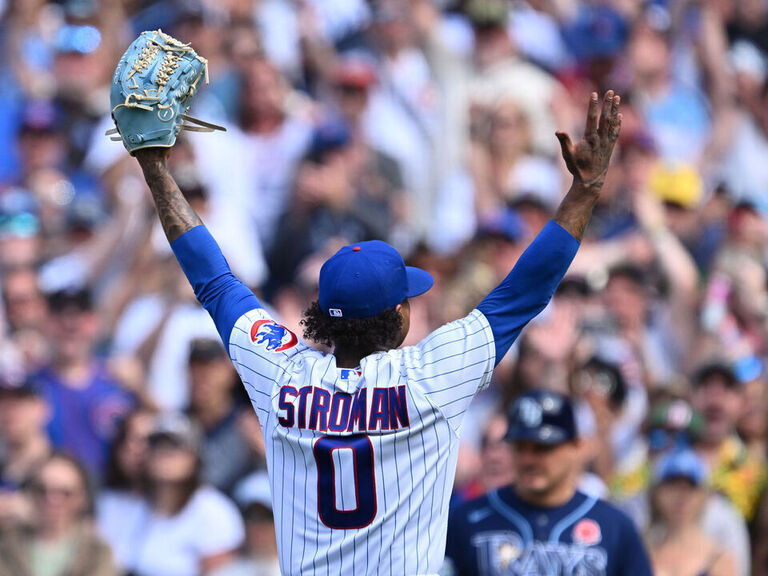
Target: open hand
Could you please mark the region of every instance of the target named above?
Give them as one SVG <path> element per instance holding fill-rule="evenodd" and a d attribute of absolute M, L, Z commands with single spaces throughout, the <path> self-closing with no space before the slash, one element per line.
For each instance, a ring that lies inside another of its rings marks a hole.
<path fill-rule="evenodd" d="M 559 131 L 555 133 L 560 143 L 563 157 L 569 171 L 580 184 L 589 187 L 602 185 L 609 164 L 613 149 L 619 135 L 622 117 L 618 112 L 621 97 L 608 90 L 604 97 L 601 111 L 598 118 L 599 106 L 598 93 L 592 93 L 588 109 L 584 136 L 575 146 L 566 132 Z"/>

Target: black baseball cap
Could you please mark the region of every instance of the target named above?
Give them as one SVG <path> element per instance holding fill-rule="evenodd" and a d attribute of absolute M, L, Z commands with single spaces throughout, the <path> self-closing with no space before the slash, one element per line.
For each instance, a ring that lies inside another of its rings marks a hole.
<path fill-rule="evenodd" d="M 220 341 L 212 338 L 196 338 L 191 342 L 189 351 L 188 362 L 206 362 L 223 358 L 228 358 L 226 351 Z"/>
<path fill-rule="evenodd" d="M 558 445 L 572 441 L 578 438 L 573 408 L 569 399 L 565 396 L 556 392 L 541 390 L 535 390 L 526 393 L 517 398 L 510 411 L 508 419 L 508 429 L 504 438 L 508 441 L 528 441 L 545 445 Z"/>
<path fill-rule="evenodd" d="M 733 367 L 731 363 L 720 359 L 714 359 L 701 364 L 695 369 L 692 375 L 691 382 L 694 386 L 700 386 L 712 377 L 721 377 L 729 388 L 737 386 L 739 382 Z"/>
<path fill-rule="evenodd" d="M 93 300 L 91 292 L 88 288 L 75 286 L 58 290 L 48 294 L 47 298 L 50 309 L 54 313 L 65 310 L 75 309 L 81 311 L 93 310 Z"/>

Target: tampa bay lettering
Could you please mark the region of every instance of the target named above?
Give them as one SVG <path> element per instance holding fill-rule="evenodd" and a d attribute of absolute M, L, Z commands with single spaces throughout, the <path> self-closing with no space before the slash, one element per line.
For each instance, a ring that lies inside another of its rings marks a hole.
<path fill-rule="evenodd" d="M 557 542 L 537 542 L 524 546 L 521 539 L 515 534 L 508 532 L 485 532 L 473 536 L 472 543 L 478 553 L 478 561 L 482 572 L 502 576 L 564 575 L 575 576 L 605 576 L 607 564 L 607 550 L 599 546 L 585 546 L 580 544 Z"/>
<path fill-rule="evenodd" d="M 342 432 L 368 432 L 396 430 L 409 427 L 409 419 L 405 385 L 394 387 L 361 389 L 354 394 L 339 392 L 332 393 L 320 387 L 306 386 L 299 388 L 288 386 L 281 386 L 278 401 L 278 421 L 281 426 L 321 431 Z M 371 395 L 370 404 L 367 395 L 370 390 Z"/>

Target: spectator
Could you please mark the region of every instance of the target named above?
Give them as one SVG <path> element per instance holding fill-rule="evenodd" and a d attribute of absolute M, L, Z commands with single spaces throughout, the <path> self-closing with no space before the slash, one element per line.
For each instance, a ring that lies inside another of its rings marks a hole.
<path fill-rule="evenodd" d="M 61 291 L 49 295 L 48 302 L 51 312 L 48 334 L 53 350 L 53 357 L 50 365 L 44 368 L 38 375 L 51 411 L 48 432 L 54 447 L 79 457 L 90 473 L 99 479 L 103 473 L 117 424 L 134 405 L 133 396 L 119 386 L 95 354 L 99 330 L 99 319 L 89 291 L 85 288 L 72 291 Z"/>
<path fill-rule="evenodd" d="M 535 391 L 520 396 L 511 409 L 506 439 L 513 444 L 515 483 L 493 491 L 481 498 L 467 502 L 456 510 L 449 522 L 447 541 L 447 564 L 455 573 L 486 575 L 525 570 L 543 573 L 551 566 L 553 556 L 567 560 L 573 572 L 589 569 L 597 561 L 605 574 L 651 574 L 650 565 L 640 538 L 630 520 L 625 515 L 594 496 L 588 496 L 576 489 L 576 480 L 582 464 L 572 405 L 566 396 L 553 392 Z M 590 556 L 583 553 L 586 546 L 591 552 Z"/>
<path fill-rule="evenodd" d="M 467 455 L 467 450 L 465 446 L 461 455 L 462 465 L 457 471 L 457 483 L 461 488 L 454 496 L 454 503 L 460 503 L 483 495 L 490 491 L 494 490 L 511 483 L 514 479 L 511 450 L 504 438 L 507 428 L 507 422 L 504 415 L 496 413 L 489 416 L 484 428 L 480 443 L 480 452 L 478 458 L 472 458 Z M 460 478 L 471 475 L 472 481 L 463 484 Z M 467 460 L 476 466 L 468 470 Z"/>
<path fill-rule="evenodd" d="M 476 106 L 474 110 L 475 117 L 472 121 L 472 127 L 475 132 L 470 164 L 474 182 L 478 217 L 482 222 L 490 218 L 506 204 L 527 197 L 540 201 L 549 215 L 560 200 L 562 175 L 553 161 L 545 156 L 534 154 L 532 136 L 528 116 L 516 100 L 508 99 L 495 102 L 490 107 Z"/>
<path fill-rule="evenodd" d="M 250 405 L 234 368 L 219 340 L 198 338 L 191 342 L 188 366 L 191 386 L 189 415 L 201 425 L 203 434 L 201 452 L 203 467 L 203 478 L 205 482 L 229 494 L 237 481 L 253 469 L 266 464 L 251 453 L 249 443 L 244 437 L 242 424 L 243 407 L 250 411 Z"/>
<path fill-rule="evenodd" d="M 662 397 L 652 405 L 646 422 L 643 449 L 634 450 L 627 462 L 634 464 L 634 468 L 623 470 L 618 467 L 611 486 L 614 499 L 619 507 L 630 515 L 642 532 L 647 532 L 652 519 L 649 491 L 654 484 L 654 471 L 660 460 L 673 453 L 689 451 L 703 439 L 706 424 L 703 416 L 684 399 L 672 397 Z M 722 493 L 709 489 L 698 521 L 698 527 L 707 538 L 718 543 L 733 556 L 735 563 L 735 574 L 750 576 L 751 552 L 747 526 L 739 510 Z"/>
<path fill-rule="evenodd" d="M 307 256 L 322 249 L 334 238 L 343 238 L 347 243 L 388 237 L 396 223 L 398 214 L 403 205 L 399 205 L 400 187 L 399 173 L 391 160 L 354 143 L 349 126 L 340 121 L 331 120 L 315 129 L 309 152 L 297 169 L 296 186 L 293 198 L 294 208 L 281 222 L 278 228 L 271 264 L 274 285 L 281 286 L 294 277 L 298 264 Z"/>
<path fill-rule="evenodd" d="M 199 457 L 200 433 L 191 421 L 181 416 L 167 414 L 156 419 L 148 439 L 149 447 L 145 470 L 146 475 L 144 498 L 122 508 L 122 516 L 105 516 L 100 527 L 105 538 L 113 548 L 123 570 L 149 576 L 161 576 L 172 574 L 192 576 L 210 572 L 230 561 L 243 540 L 243 524 L 235 506 L 219 492 L 202 482 L 202 464 Z"/>
<path fill-rule="evenodd" d="M 247 576 L 255 574 L 266 576 L 280 576 L 280 571 L 270 490 L 269 479 L 266 472 L 258 472 L 244 479 L 235 490 L 235 497 L 241 509 L 245 523 L 246 542 L 237 559 L 213 572 L 211 576 Z"/>
<path fill-rule="evenodd" d="M 713 362 L 699 366 L 693 376 L 692 404 L 703 414 L 706 424 L 706 431 L 700 443 L 695 446 L 696 451 L 708 462 L 711 473 L 711 485 L 724 493 L 739 510 L 748 523 L 752 520 L 756 512 L 759 500 L 766 483 L 766 465 L 764 460 L 756 460 L 748 451 L 736 431 L 736 422 L 741 413 L 744 400 L 744 391 L 730 365 L 722 362 Z"/>
<path fill-rule="evenodd" d="M 691 450 L 672 453 L 662 459 L 656 468 L 654 486 L 651 493 L 652 523 L 648 533 L 651 556 L 656 576 L 696 576 L 704 573 L 713 576 L 727 576 L 736 573 L 736 563 L 730 552 L 704 534 L 698 525 L 707 497 L 706 463 Z"/>
<path fill-rule="evenodd" d="M 621 339 L 630 349 L 641 380 L 647 388 L 652 388 L 656 383 L 671 379 L 674 375 L 674 368 L 679 362 L 674 343 L 669 341 L 672 330 L 669 317 L 664 307 L 655 305 L 654 292 L 654 276 L 643 266 L 630 262 L 625 262 L 616 265 L 610 269 L 607 283 L 603 295 L 609 328 L 607 332 Z"/>
<path fill-rule="evenodd" d="M 23 266 L 5 270 L 2 279 L 2 292 L 8 325 L 11 332 L 22 330 L 33 330 L 38 331 L 42 329 L 48 313 L 47 302 L 39 286 L 35 269 L 29 266 Z"/>
<path fill-rule="evenodd" d="M 52 66 L 55 79 L 56 103 L 64 112 L 65 128 L 67 139 L 67 159 L 69 166 L 77 168 L 82 162 L 91 139 L 91 134 L 101 116 L 108 111 L 108 89 L 112 71 L 113 61 L 116 55 L 112 50 L 111 38 L 105 36 L 99 28 L 88 24 L 69 22 L 60 27 L 56 35 L 54 60 Z"/>
<path fill-rule="evenodd" d="M 686 83 L 676 76 L 673 67 L 673 41 L 672 18 L 667 9 L 659 5 L 650 5 L 645 13 L 634 23 L 627 48 L 630 69 L 633 79 L 632 100 L 641 103 L 640 108 L 659 147 L 660 157 L 671 162 L 685 162 L 698 163 L 710 135 L 711 123 L 703 96 L 696 87 Z"/>
<path fill-rule="evenodd" d="M 743 383 L 745 400 L 743 406 L 743 410 L 737 421 L 737 425 L 739 437 L 743 440 L 750 454 L 757 460 L 765 461 L 768 451 L 766 440 L 768 432 L 768 391 L 762 361 L 756 357 L 752 356 L 740 359 L 734 367 L 738 380 Z"/>
<path fill-rule="evenodd" d="M 10 267 L 4 270 L 2 281 L 2 294 L 9 338 L 22 358 L 22 365 L 27 372 L 31 372 L 48 362 L 48 347 L 45 338 L 45 325 L 49 313 L 46 299 L 38 284 L 38 276 L 36 271 L 30 264 L 16 267 Z"/>
<path fill-rule="evenodd" d="M 290 187 L 297 164 L 304 153 L 311 135 L 311 129 L 306 120 L 296 111 L 287 107 L 291 101 L 289 89 L 276 69 L 263 57 L 250 59 L 243 76 L 240 125 L 244 133 L 241 144 L 245 157 L 246 180 L 253 189 L 248 193 L 249 203 L 247 207 L 252 216 L 259 237 L 267 252 L 273 248 L 274 231 L 289 199 Z"/>
<path fill-rule="evenodd" d="M 18 488 L 22 486 L 36 467 L 51 454 L 51 445 L 45 431 L 45 426 L 49 416 L 49 408 L 42 394 L 39 383 L 31 379 L 16 383 L 7 377 L 0 380 L 0 445 L 2 445 L 2 456 L 0 460 L 0 480 L 5 488 L 13 487 Z"/>
<path fill-rule="evenodd" d="M 29 499 L 21 489 L 38 466 L 48 458 L 52 451 L 45 427 L 49 415 L 48 406 L 43 398 L 38 384 L 30 379 L 15 383 L 11 377 L 3 377 L 0 381 L 0 527 L 17 521 L 30 520 L 32 512 Z"/>
<path fill-rule="evenodd" d="M 28 526 L 16 526 L 0 534 L 0 573 L 4 576 L 42 576 L 52 574 L 66 574 L 74 576 L 117 576 L 109 548 L 90 531 L 88 519 L 92 512 L 92 495 L 86 470 L 75 460 L 62 454 L 53 454 L 36 471 L 29 486 L 34 504 L 32 523 Z"/>
<path fill-rule="evenodd" d="M 12 189 L 4 191 L 0 198 L 0 266 L 4 269 L 11 267 L 27 267 L 36 265 L 43 251 L 43 240 L 40 220 L 36 203 L 29 193 L 20 189 Z"/>
<path fill-rule="evenodd" d="M 96 500 L 97 526 L 104 539 L 109 539 L 112 526 L 116 520 L 132 525 L 137 525 L 142 519 L 135 514 L 141 513 L 141 503 L 143 499 L 144 480 L 148 448 L 148 438 L 153 426 L 155 414 L 144 409 L 137 409 L 127 415 L 120 425 L 114 442 L 104 481 L 104 485 Z M 131 562 L 134 552 L 130 547 L 130 542 L 117 545 L 113 541 L 112 548 L 116 564 L 126 567 Z"/>

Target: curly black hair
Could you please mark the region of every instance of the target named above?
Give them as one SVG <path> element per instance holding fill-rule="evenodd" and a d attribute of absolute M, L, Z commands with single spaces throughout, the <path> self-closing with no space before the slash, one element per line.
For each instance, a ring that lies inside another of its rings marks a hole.
<path fill-rule="evenodd" d="M 386 350 L 397 346 L 404 320 L 394 308 L 385 311 L 373 317 L 357 319 L 332 317 L 324 313 L 318 302 L 314 300 L 303 313 L 303 317 L 300 323 L 304 328 L 303 334 L 304 339 L 339 348 L 366 351 Z"/>

